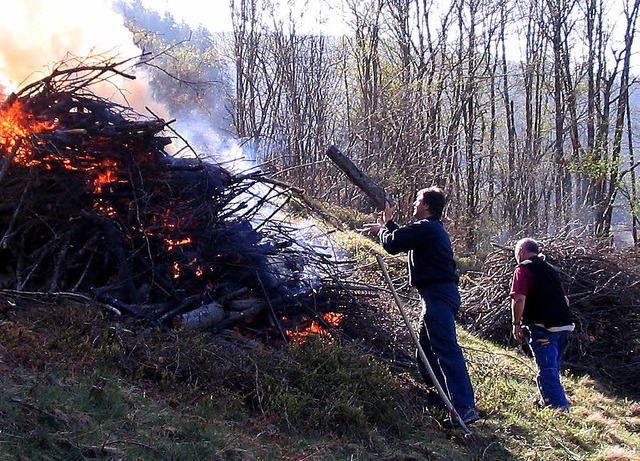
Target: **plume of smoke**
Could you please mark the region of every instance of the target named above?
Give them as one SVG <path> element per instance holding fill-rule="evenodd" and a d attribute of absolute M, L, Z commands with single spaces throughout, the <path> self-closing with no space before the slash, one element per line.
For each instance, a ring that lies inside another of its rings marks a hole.
<path fill-rule="evenodd" d="M 55 64 L 74 56 L 81 60 L 96 56 L 112 57 L 122 59 L 139 56 L 142 52 L 134 43 L 131 32 L 125 27 L 122 17 L 114 11 L 110 0 L 58 0 L 54 2 L 49 0 L 12 0 L 4 4 L 0 20 L 0 91 L 6 94 L 49 74 Z M 94 93 L 118 103 L 131 107 L 139 113 L 144 113 L 147 105 L 163 117 L 166 111 L 148 97 L 148 84 L 143 74 L 136 71 L 137 80 L 131 80 L 116 76 L 107 83 L 91 88 Z"/>

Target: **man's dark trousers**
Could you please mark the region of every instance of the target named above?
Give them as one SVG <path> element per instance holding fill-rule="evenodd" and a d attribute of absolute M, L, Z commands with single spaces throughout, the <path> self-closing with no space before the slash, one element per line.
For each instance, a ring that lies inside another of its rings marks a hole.
<path fill-rule="evenodd" d="M 420 343 L 438 380 L 449 396 L 456 410 L 460 413 L 469 408 L 475 407 L 474 393 L 463 354 L 457 340 L 455 326 L 455 319 L 460 306 L 460 295 L 456 284 L 452 282 L 432 283 L 418 289 L 420 295 L 422 299 L 422 309 L 420 331 Z M 429 394 L 429 403 L 436 407 L 445 408 L 444 402 L 435 394 Z M 426 383 L 430 384 L 431 380 L 423 364 L 418 359 L 418 366 L 421 374 Z"/>

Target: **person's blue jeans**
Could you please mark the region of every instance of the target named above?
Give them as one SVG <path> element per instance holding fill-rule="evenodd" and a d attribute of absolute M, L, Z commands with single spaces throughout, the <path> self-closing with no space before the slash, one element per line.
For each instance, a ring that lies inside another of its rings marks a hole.
<path fill-rule="evenodd" d="M 545 405 L 557 408 L 568 409 L 569 403 L 566 397 L 565 391 L 560 381 L 560 371 L 562 364 L 562 357 L 568 345 L 570 332 L 566 331 L 555 332 L 551 332 L 542 327 L 534 325 L 529 325 L 528 327 L 530 334 L 529 342 L 535 359 L 538 370 L 537 381 L 538 387 Z"/>
<path fill-rule="evenodd" d="M 422 310 L 419 336 L 420 344 L 437 379 L 459 413 L 466 408 L 475 408 L 474 394 L 463 353 L 457 341 L 455 325 L 455 319 L 460 306 L 460 296 L 456 283 L 439 283 L 429 285 L 418 290 L 422 300 Z M 429 404 L 438 408 L 445 408 L 444 402 L 434 391 L 428 394 Z M 422 377 L 427 384 L 434 386 L 424 365 L 418 356 L 418 368 Z"/>

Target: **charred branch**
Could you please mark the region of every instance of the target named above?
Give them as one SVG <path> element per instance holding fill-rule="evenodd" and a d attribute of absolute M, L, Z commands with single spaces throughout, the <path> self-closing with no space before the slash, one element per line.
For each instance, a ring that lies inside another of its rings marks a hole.
<path fill-rule="evenodd" d="M 355 165 L 352 160 L 343 153 L 335 146 L 330 146 L 326 152 L 328 157 L 344 172 L 346 176 L 368 196 L 376 207 L 381 210 L 385 208 L 387 203 L 394 203 L 392 197 L 376 182 L 370 176 Z"/>

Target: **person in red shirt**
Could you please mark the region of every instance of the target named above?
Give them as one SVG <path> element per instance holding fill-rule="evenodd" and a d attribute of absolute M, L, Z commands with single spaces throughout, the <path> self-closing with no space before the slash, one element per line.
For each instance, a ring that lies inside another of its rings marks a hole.
<path fill-rule="evenodd" d="M 513 336 L 519 344 L 528 339 L 538 369 L 537 384 L 542 397 L 535 402 L 541 407 L 546 406 L 568 411 L 570 405 L 560 380 L 560 371 L 563 355 L 568 345 L 570 332 L 575 330 L 569 308 L 569 301 L 562 286 L 560 278 L 555 268 L 545 261 L 544 255 L 540 254 L 539 244 L 531 238 L 525 238 L 518 241 L 515 246 L 515 258 L 518 264 L 514 271 L 511 286 Z"/>

